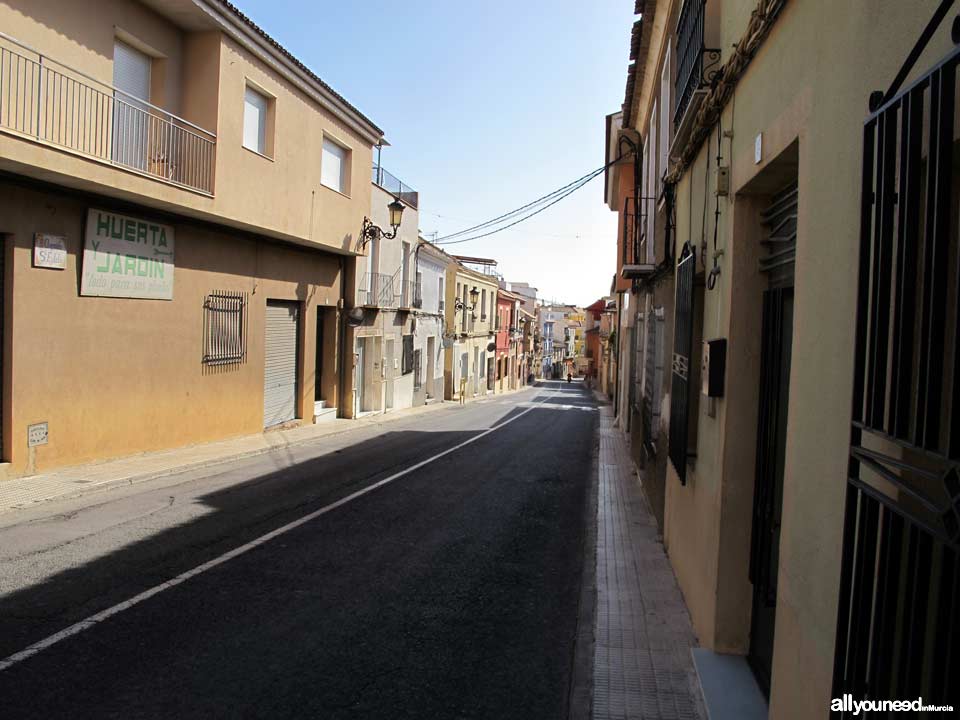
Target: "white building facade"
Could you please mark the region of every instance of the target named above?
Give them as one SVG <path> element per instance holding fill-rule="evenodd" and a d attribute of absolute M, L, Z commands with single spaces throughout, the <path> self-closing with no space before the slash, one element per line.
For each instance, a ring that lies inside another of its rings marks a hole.
<path fill-rule="evenodd" d="M 450 257 L 437 248 L 421 239 L 418 243 L 415 260 L 415 286 L 413 320 L 414 349 L 413 404 L 420 405 L 444 398 L 444 354 L 443 341 L 445 329 L 446 278 Z"/>

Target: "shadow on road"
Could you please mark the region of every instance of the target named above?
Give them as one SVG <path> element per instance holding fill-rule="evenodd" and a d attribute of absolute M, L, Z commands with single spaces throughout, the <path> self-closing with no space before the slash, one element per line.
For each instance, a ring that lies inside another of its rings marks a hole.
<path fill-rule="evenodd" d="M 495 421 L 497 426 L 525 412 L 520 420 L 357 500 L 339 508 L 0 673 L 5 717 L 93 715 L 100 717 L 272 716 L 377 717 L 564 717 L 582 559 L 583 515 L 596 413 L 556 411 L 558 405 L 589 407 L 593 401 L 578 384 L 543 382 L 540 387 L 563 397 L 537 395 Z M 215 512 L 153 534 L 0 599 L 0 659 L 43 638 L 472 437 L 477 431 L 403 431 L 385 434 L 202 496 L 201 501 Z"/>

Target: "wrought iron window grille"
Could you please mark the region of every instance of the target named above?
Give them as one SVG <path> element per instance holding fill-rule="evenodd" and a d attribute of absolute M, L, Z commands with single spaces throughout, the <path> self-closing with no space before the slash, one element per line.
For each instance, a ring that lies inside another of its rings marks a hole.
<path fill-rule="evenodd" d="M 247 353 L 248 319 L 248 293 L 228 291 L 216 291 L 205 298 L 203 309 L 204 326 L 203 335 L 204 350 L 202 360 L 204 365 L 219 365 L 245 362 Z"/>

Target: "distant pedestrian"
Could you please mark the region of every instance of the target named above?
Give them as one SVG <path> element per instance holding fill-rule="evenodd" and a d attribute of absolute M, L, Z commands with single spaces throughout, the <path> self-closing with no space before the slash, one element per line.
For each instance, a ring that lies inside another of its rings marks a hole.
<path fill-rule="evenodd" d="M 459 401 L 461 405 L 465 404 L 465 398 L 467 379 L 465 376 L 460 378 L 460 386 Z"/>

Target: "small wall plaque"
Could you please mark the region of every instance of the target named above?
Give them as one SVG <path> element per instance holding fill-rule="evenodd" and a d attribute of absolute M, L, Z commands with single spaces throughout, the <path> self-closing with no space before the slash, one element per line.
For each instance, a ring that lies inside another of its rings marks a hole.
<path fill-rule="evenodd" d="M 36 233 L 34 237 L 33 262 L 33 267 L 61 270 L 65 269 L 67 254 L 65 237 L 40 233 Z"/>
<path fill-rule="evenodd" d="M 32 447 L 48 444 L 48 422 L 43 422 L 34 424 L 28 426 L 28 447 Z"/>

